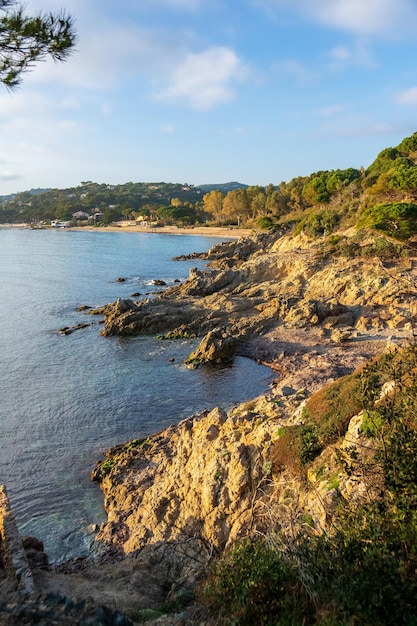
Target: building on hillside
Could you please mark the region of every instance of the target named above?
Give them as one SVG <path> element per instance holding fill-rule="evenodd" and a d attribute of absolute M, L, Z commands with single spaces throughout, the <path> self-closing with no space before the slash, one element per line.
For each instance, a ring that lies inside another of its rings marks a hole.
<path fill-rule="evenodd" d="M 88 220 L 90 216 L 89 214 L 83 211 L 78 211 L 72 214 L 73 219 L 78 220 Z"/>
<path fill-rule="evenodd" d="M 103 213 L 98 209 L 97 208 L 94 210 L 94 214 L 89 216 L 88 220 L 94 223 L 98 223 L 101 222 L 103 217 Z"/>

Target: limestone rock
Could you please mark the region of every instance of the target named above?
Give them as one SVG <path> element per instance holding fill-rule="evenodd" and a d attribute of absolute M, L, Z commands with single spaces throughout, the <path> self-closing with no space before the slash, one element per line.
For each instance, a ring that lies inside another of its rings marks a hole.
<path fill-rule="evenodd" d="M 102 478 L 101 487 L 105 495 L 105 507 L 108 513 L 108 521 L 99 532 L 99 539 L 120 546 L 126 554 L 151 543 L 180 541 L 200 537 L 215 549 L 220 550 L 247 531 L 254 517 L 253 502 L 254 494 L 265 478 L 263 468 L 266 458 L 263 453 L 265 441 L 269 439 L 262 422 L 257 423 L 254 414 L 228 415 L 218 408 L 184 421 L 149 439 L 145 445 L 133 450 L 127 450 L 112 457 L 113 463 L 109 473 Z"/>
<path fill-rule="evenodd" d="M 235 354 L 239 338 L 230 334 L 225 328 L 215 328 L 207 333 L 195 350 L 191 353 L 187 360 L 187 363 L 196 364 L 228 360 L 232 359 Z"/>
<path fill-rule="evenodd" d="M 214 270 L 207 270 L 203 272 L 195 268 L 190 270 L 189 277 L 186 283 L 182 286 L 177 288 L 179 292 L 185 295 L 196 296 L 206 296 L 219 291 L 225 287 L 231 284 L 236 277 L 236 273 L 231 270 L 222 271 Z"/>

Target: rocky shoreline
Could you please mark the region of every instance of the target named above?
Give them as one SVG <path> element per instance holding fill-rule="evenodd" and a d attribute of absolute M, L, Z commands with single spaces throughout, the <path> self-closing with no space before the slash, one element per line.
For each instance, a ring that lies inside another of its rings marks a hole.
<path fill-rule="evenodd" d="M 404 345 L 414 338 L 417 259 L 411 256 L 387 262 L 367 255 L 351 257 L 324 254 L 322 244 L 307 237 L 269 231 L 215 246 L 204 256 L 209 265 L 205 271 L 191 270 L 187 280 L 145 300 L 119 300 L 99 310 L 86 310 L 83 314 L 104 315 L 103 336 L 157 334 L 168 339 L 195 336 L 201 341 L 186 361 L 190 367 L 230 360 L 239 354 L 269 365 L 277 376 L 267 393 L 226 412 L 221 407 L 210 412 L 204 411 L 143 440 L 135 440 L 109 450 L 91 475 L 101 485 L 108 519 L 98 533 L 99 556 L 55 570 L 34 568 L 34 580 L 38 590 L 57 592 L 59 588 L 69 597 L 92 597 L 95 601 L 125 611 L 154 609 L 190 593 L 205 576 L 213 557 L 240 538 L 266 532 L 272 508 L 279 517 L 295 516 L 295 509 L 307 513 L 318 532 L 328 524 L 337 498 L 359 498 L 363 487 L 360 476 L 340 476 L 337 494 L 311 472 L 306 481 L 278 469 L 272 452 L 280 427 L 302 423 L 303 407 L 309 397 L 323 387 L 361 366 L 369 359 L 391 347 Z M 359 438 L 357 421 L 353 420 L 339 448 Z M 318 461 L 332 473 L 334 451 L 324 450 Z M 162 623 L 201 623 L 179 614 Z M 352 233 L 343 233 L 348 240 Z"/>

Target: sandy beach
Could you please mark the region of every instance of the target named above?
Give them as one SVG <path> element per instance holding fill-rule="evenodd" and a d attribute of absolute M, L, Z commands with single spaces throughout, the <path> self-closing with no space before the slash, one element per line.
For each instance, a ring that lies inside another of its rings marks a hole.
<path fill-rule="evenodd" d="M 236 227 L 215 227 L 207 226 L 178 227 L 174 226 L 150 227 L 145 227 L 137 225 L 126 225 L 115 224 L 107 226 L 80 226 L 70 227 L 69 230 L 84 230 L 102 232 L 137 232 L 163 234 L 188 235 L 192 235 L 236 239 L 247 236 L 253 233 L 254 229 L 243 229 Z M 21 229 L 32 228 L 29 224 L 22 223 L 20 224 L 0 224 L 0 228 L 17 228 Z M 44 226 L 41 228 L 49 228 L 49 226 Z"/>
<path fill-rule="evenodd" d="M 225 238 L 239 238 L 247 236 L 254 231 L 251 229 L 240 229 L 236 227 L 211 227 L 199 226 L 184 228 L 174 226 L 150 227 L 144 227 L 136 225 L 128 225 L 124 226 L 116 225 L 108 226 L 94 226 L 76 227 L 71 230 L 91 230 L 99 232 L 138 232 L 162 234 L 189 235 L 194 235 Z"/>

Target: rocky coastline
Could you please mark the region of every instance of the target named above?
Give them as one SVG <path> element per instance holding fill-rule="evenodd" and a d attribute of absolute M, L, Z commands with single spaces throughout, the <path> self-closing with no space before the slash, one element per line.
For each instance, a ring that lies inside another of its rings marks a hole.
<path fill-rule="evenodd" d="M 304 403 L 318 390 L 352 372 L 380 353 L 411 342 L 415 325 L 417 286 L 417 259 L 412 256 L 387 261 L 375 256 L 360 255 L 352 258 L 325 253 L 321 241 L 277 230 L 255 233 L 235 241 L 215 245 L 203 256 L 209 265 L 205 271 L 191 270 L 187 280 L 144 300 L 119 300 L 98 310 L 85 309 L 81 315 L 103 315 L 102 336 L 153 334 L 172 340 L 183 337 L 195 337 L 200 341 L 187 360 L 188 367 L 233 360 L 237 354 L 268 365 L 277 375 L 267 393 L 225 412 L 221 407 L 195 415 L 145 439 L 134 440 L 108 450 L 91 475 L 100 485 L 108 518 L 97 534 L 97 555 L 57 568 L 32 566 L 33 580 L 38 593 L 52 593 L 71 598 L 92 598 L 94 602 L 125 613 L 159 608 L 167 601 L 178 607 L 204 578 L 213 559 L 238 539 L 267 532 L 272 513 L 290 533 L 286 520 L 298 519 L 301 511 L 319 533 L 331 523 L 332 511 L 339 499 L 361 499 L 365 485 L 359 474 L 339 475 L 337 491 L 312 469 L 306 477 L 280 467 L 273 449 L 281 427 L 302 424 Z M 186 613 L 180 609 L 171 616 L 159 617 L 158 623 L 202 623 L 195 606 Z M 357 418 L 353 418 L 345 434 L 336 445 L 339 451 L 361 438 Z M 322 451 L 316 467 L 326 466 L 326 477 L 335 472 L 335 445 Z M 9 606 L 22 604 L 17 591 L 3 585 L 3 600 Z M 347 230 L 343 235 L 347 240 L 355 234 Z"/>

